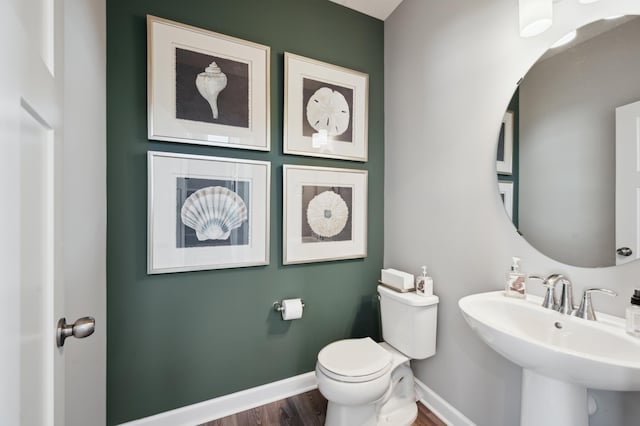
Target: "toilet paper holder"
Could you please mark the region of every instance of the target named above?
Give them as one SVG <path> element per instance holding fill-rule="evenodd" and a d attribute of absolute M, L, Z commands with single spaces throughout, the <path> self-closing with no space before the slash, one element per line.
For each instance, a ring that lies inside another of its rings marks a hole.
<path fill-rule="evenodd" d="M 284 311 L 284 307 L 282 301 L 275 301 L 273 304 L 273 306 L 274 310 L 278 312 L 282 312 Z M 305 305 L 304 300 L 300 298 L 302 307 L 304 310 Z"/>

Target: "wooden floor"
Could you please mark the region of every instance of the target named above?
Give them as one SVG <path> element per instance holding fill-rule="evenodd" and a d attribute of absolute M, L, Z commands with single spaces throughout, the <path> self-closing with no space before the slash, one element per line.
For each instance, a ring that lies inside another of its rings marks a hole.
<path fill-rule="evenodd" d="M 261 425 L 270 426 L 274 425 L 285 426 L 320 426 L 324 424 L 327 402 L 317 389 L 287 399 L 278 401 L 217 420 L 205 423 L 199 426 L 238 426 Z M 439 419 L 427 408 L 422 404 L 418 403 L 418 417 L 412 426 L 447 426 Z"/>

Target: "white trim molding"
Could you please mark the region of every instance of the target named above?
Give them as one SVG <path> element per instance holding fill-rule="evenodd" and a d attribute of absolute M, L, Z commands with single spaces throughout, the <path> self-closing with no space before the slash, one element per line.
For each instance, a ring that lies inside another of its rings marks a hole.
<path fill-rule="evenodd" d="M 223 396 L 122 424 L 119 426 L 188 426 L 205 423 L 280 400 L 318 388 L 314 371 L 300 375 Z M 473 422 L 422 382 L 415 378 L 415 386 L 418 400 L 449 426 L 477 426 Z"/>
<path fill-rule="evenodd" d="M 421 403 L 431 410 L 436 416 L 449 426 L 476 426 L 474 422 L 469 419 L 448 402 L 441 397 L 417 378 L 415 379 L 416 387 L 416 393 L 420 403 Z"/>
<path fill-rule="evenodd" d="M 199 403 L 187 406 L 122 424 L 121 426 L 170 426 L 199 424 L 218 419 L 260 406 L 318 388 L 314 372 L 308 372 L 300 375 L 223 396 Z"/>

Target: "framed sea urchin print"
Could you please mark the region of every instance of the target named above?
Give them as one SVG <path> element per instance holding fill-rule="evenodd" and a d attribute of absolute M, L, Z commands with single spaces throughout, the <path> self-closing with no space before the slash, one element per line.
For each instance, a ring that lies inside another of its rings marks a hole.
<path fill-rule="evenodd" d="M 269 226 L 270 162 L 158 152 L 150 151 L 148 155 L 148 262 L 147 273 L 152 274 L 265 265 L 269 263 Z"/>
<path fill-rule="evenodd" d="M 367 257 L 367 170 L 358 170 L 288 165 L 283 165 L 283 263 L 288 264 L 316 262 Z"/>
<path fill-rule="evenodd" d="M 359 161 L 367 161 L 368 139 L 368 75 L 363 73 L 285 52 L 284 153 Z"/>
<path fill-rule="evenodd" d="M 270 147 L 269 86 L 270 51 L 269 47 L 153 16 L 147 16 L 148 46 L 148 139 L 268 151 Z"/>

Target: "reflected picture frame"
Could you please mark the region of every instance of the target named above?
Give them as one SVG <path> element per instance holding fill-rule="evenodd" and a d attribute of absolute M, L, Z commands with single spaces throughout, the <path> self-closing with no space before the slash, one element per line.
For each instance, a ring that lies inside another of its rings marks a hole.
<path fill-rule="evenodd" d="M 270 47 L 154 16 L 147 15 L 148 139 L 155 140 L 266 151 L 270 151 Z"/>
<path fill-rule="evenodd" d="M 286 51 L 284 56 L 285 68 L 283 153 L 289 154 L 366 162 L 368 157 L 368 104 L 369 78 L 368 74 L 297 55 Z"/>
<path fill-rule="evenodd" d="M 269 264 L 270 200 L 270 162 L 206 156 L 149 151 L 147 155 L 148 167 L 148 185 L 147 274 L 154 274 L 245 267 Z"/>
<path fill-rule="evenodd" d="M 505 210 L 510 220 L 513 220 L 513 199 L 514 183 L 511 181 L 500 180 L 498 183 L 498 188 L 500 196 L 504 205 Z"/>
<path fill-rule="evenodd" d="M 498 174 L 511 175 L 513 172 L 513 152 L 514 130 L 514 115 L 513 111 L 506 111 L 501 124 L 498 140 L 497 154 L 496 157 L 496 169 Z"/>
<path fill-rule="evenodd" d="M 283 165 L 283 265 L 361 258 L 365 258 L 367 254 L 367 190 L 368 171 L 362 170 L 292 165 Z"/>

